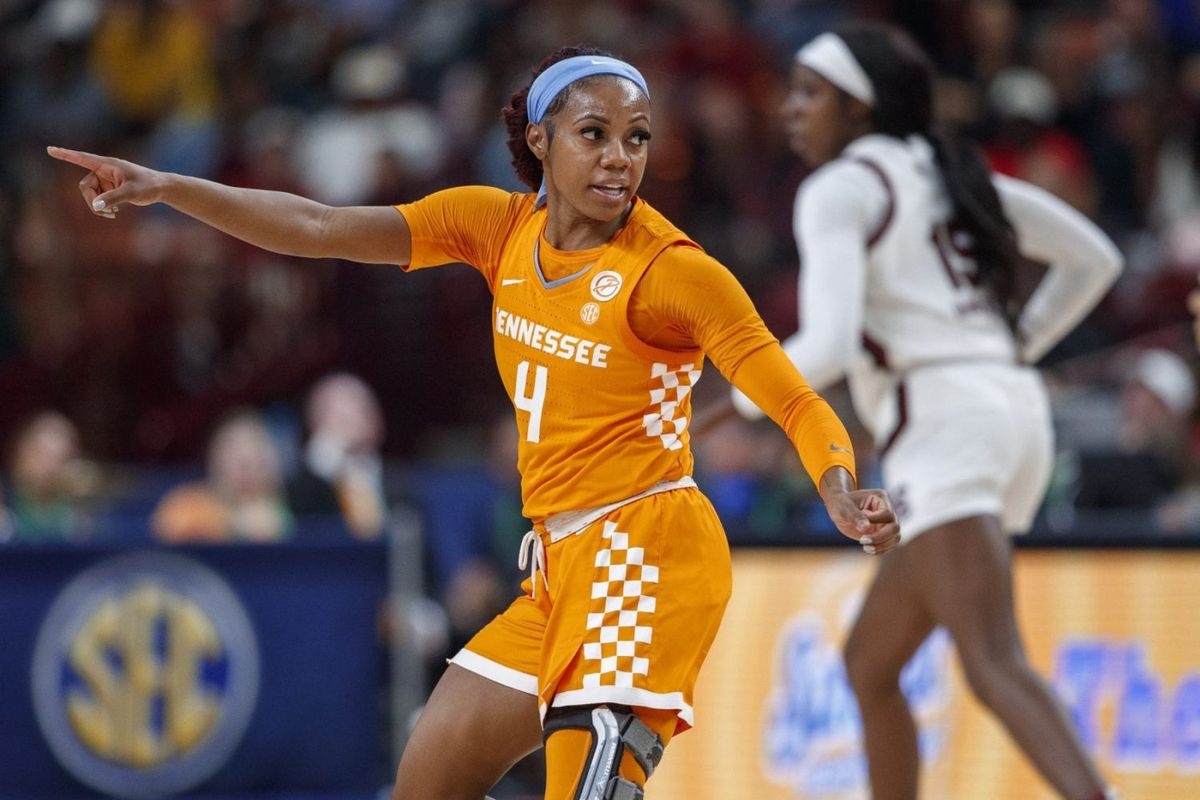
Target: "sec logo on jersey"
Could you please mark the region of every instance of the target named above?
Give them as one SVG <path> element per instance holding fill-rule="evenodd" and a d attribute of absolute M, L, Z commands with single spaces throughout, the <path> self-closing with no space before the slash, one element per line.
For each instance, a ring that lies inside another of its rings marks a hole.
<path fill-rule="evenodd" d="M 243 735 L 253 713 L 259 686 L 259 655 L 253 630 L 238 598 L 218 575 L 197 562 L 172 553 L 138 553 L 105 560 L 75 577 L 56 598 L 38 634 L 31 671 L 34 707 L 39 727 L 56 758 L 79 781 L 104 794 L 132 798 L 151 798 L 188 791 L 210 777 L 226 762 Z"/>
<path fill-rule="evenodd" d="M 622 286 L 623 279 L 620 273 L 610 270 L 606 270 L 595 275 L 590 286 L 592 296 L 597 300 L 603 302 L 610 300 L 618 294 Z"/>

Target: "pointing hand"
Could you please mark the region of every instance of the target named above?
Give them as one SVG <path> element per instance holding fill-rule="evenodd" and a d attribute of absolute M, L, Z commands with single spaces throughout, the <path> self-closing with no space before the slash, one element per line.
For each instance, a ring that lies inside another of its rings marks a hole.
<path fill-rule="evenodd" d="M 141 206 L 149 205 L 160 200 L 163 182 L 163 174 L 124 160 L 51 146 L 46 149 L 50 157 L 82 167 L 90 172 L 78 184 L 85 201 L 94 214 L 112 219 L 122 203 Z"/>

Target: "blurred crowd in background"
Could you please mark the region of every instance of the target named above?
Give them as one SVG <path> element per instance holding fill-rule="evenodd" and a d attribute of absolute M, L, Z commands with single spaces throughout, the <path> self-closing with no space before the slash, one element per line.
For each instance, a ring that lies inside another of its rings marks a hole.
<path fill-rule="evenodd" d="M 296 191 L 332 204 L 394 204 L 452 184 L 483 183 L 518 190 L 497 111 L 543 57 L 563 44 L 588 43 L 612 50 L 644 70 L 654 98 L 654 142 L 642 194 L 737 274 L 781 338 L 796 329 L 796 257 L 791 225 L 793 195 L 805 169 L 788 151 L 778 115 L 794 50 L 822 29 L 857 16 L 885 17 L 910 30 L 940 68 L 939 117 L 981 142 L 994 168 L 1046 187 L 1096 219 L 1124 250 L 1128 268 L 1107 301 L 1045 362 L 1055 395 L 1061 457 L 1041 528 L 1053 532 L 1117 529 L 1128 536 L 1200 531 L 1200 439 L 1196 423 L 1195 348 L 1185 299 L 1200 270 L 1200 7 L 1189 0 L 289 0 L 0 0 L 0 440 L 4 447 L 0 542 L 285 541 L 329 533 L 311 520 L 333 519 L 339 536 L 378 538 L 397 504 L 418 510 L 426 532 L 431 593 L 442 601 L 455 630 L 468 632 L 511 594 L 515 548 L 523 533 L 511 412 L 492 364 L 487 286 L 462 265 L 405 276 L 397 267 L 297 261 L 258 251 L 160 208 L 127 211 L 111 222 L 92 217 L 78 196 L 79 171 L 44 156 L 49 143 L 245 186 Z M 730 423 L 695 445 L 701 477 L 736 541 L 791 540 L 800 532 L 834 535 L 785 437 L 768 425 Z M 723 380 L 711 369 L 696 398 L 701 406 L 724 396 Z M 872 476 L 871 444 L 857 428 L 863 475 Z M 835 389 L 830 400 L 852 421 L 846 399 Z"/>

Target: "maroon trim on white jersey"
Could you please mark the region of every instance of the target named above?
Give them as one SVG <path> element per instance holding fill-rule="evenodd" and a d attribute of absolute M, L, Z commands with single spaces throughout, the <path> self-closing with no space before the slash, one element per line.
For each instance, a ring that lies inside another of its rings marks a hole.
<path fill-rule="evenodd" d="M 908 402 L 906 385 L 902 380 L 898 385 L 896 391 L 897 413 L 897 420 L 896 425 L 880 447 L 878 455 L 882 458 L 891 449 L 907 425 L 908 419 Z"/>
<path fill-rule="evenodd" d="M 877 163 L 866 157 L 856 155 L 849 160 L 865 166 L 878 176 L 887 194 L 887 205 L 883 217 L 869 236 L 867 242 L 868 249 L 875 246 L 888 230 L 895 216 L 895 201 L 896 195 L 891 182 L 885 171 Z"/>
<path fill-rule="evenodd" d="M 873 362 L 879 369 L 890 370 L 890 365 L 886 350 L 882 344 L 864 332 L 862 335 L 862 344 L 872 358 Z"/>

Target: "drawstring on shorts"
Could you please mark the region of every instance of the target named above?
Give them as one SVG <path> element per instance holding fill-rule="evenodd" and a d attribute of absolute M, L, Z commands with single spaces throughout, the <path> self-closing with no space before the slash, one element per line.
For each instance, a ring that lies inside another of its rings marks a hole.
<path fill-rule="evenodd" d="M 548 593 L 550 588 L 546 576 L 546 569 L 545 550 L 540 537 L 536 531 L 531 529 L 524 536 L 520 545 L 518 555 L 518 567 L 521 571 L 529 567 L 532 586 L 532 596 L 536 600 L 537 580 L 540 571 L 543 584 L 544 584 Z"/>
<path fill-rule="evenodd" d="M 544 520 L 544 527 L 551 543 L 555 543 L 567 537 L 580 533 L 597 520 L 618 509 L 649 496 L 672 490 L 697 487 L 690 475 L 678 479 L 662 481 L 634 496 L 598 507 L 553 514 Z M 546 561 L 544 545 L 536 530 L 530 530 L 524 535 L 518 552 L 518 568 L 523 570 L 529 567 L 532 586 L 532 596 L 536 600 L 537 576 L 540 571 L 542 582 L 548 593 L 550 589 L 546 573 Z"/>

